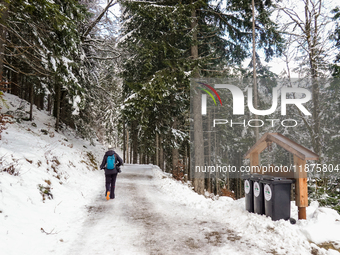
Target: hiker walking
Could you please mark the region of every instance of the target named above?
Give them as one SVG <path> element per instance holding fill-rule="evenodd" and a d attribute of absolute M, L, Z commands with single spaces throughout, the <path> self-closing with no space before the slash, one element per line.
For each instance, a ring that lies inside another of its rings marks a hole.
<path fill-rule="evenodd" d="M 111 146 L 108 146 L 108 150 L 105 154 L 101 166 L 100 164 L 100 169 L 104 169 L 105 171 L 105 177 L 106 191 L 105 195 L 107 200 L 116 198 L 115 197 L 115 192 L 114 194 L 115 189 L 116 177 L 117 179 L 117 174 L 121 172 L 120 167 L 122 164 L 123 166 L 123 161 L 120 157 L 114 150 L 113 146 L 109 145 Z"/>

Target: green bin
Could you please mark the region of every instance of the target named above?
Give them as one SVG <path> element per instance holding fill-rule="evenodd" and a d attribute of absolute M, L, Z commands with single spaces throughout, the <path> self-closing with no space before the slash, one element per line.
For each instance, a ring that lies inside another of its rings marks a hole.
<path fill-rule="evenodd" d="M 243 176 L 242 175 L 242 179 L 244 179 L 245 200 L 245 209 L 249 212 L 254 212 L 253 194 L 253 179 L 252 181 L 253 175 L 251 174 L 247 174 Z"/>
<path fill-rule="evenodd" d="M 253 183 L 253 191 L 254 199 L 253 197 L 254 209 L 254 213 L 261 214 L 261 215 L 265 214 L 265 202 L 263 188 L 263 183 L 260 181 L 267 179 L 271 179 L 272 177 L 267 175 L 257 174 L 255 175 L 254 175 L 252 179 Z"/>
<path fill-rule="evenodd" d="M 263 186 L 264 199 L 265 211 L 265 215 L 271 217 L 274 221 L 282 219 L 286 220 L 290 219 L 290 197 L 292 180 L 284 178 L 274 177 L 270 179 L 264 179 L 260 181 Z"/>

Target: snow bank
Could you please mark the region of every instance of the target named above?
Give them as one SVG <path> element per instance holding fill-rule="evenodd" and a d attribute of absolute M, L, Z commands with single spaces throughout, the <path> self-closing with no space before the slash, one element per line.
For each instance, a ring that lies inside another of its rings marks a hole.
<path fill-rule="evenodd" d="M 257 254 L 256 250 L 272 250 L 274 254 L 311 254 L 312 251 L 317 252 L 313 254 L 340 254 L 339 252 L 331 249 L 327 250 L 323 248 L 319 248 L 316 244 L 320 245 L 324 243 L 332 243 L 335 248 L 339 250 L 340 240 L 340 215 L 333 209 L 319 207 L 317 203 L 313 203 L 307 209 L 307 220 L 297 220 L 295 226 L 284 220 L 277 221 L 273 221 L 268 217 L 247 212 L 245 209 L 245 203 L 244 198 L 238 200 L 234 200 L 228 197 L 217 197 L 207 198 L 194 192 L 191 187 L 179 181 L 172 179 L 169 174 L 164 173 L 157 167 L 153 167 L 154 175 L 158 177 L 158 183 L 164 192 L 169 194 L 175 200 L 192 207 L 199 208 L 204 217 L 214 217 L 219 219 L 223 218 L 226 226 L 235 230 L 237 237 L 244 242 L 248 240 L 257 240 L 256 247 L 249 247 L 253 254 Z M 291 216 L 296 219 L 298 218 L 298 211 L 294 201 L 291 204 Z M 224 254 L 222 246 L 220 254 Z"/>
<path fill-rule="evenodd" d="M 308 239 L 312 242 L 319 244 L 331 242 L 335 245 L 337 249 L 340 249 L 340 215 L 334 210 L 329 208 L 319 207 L 318 202 L 312 202 L 310 206 L 307 209 L 307 221 L 300 221 L 299 224 L 300 229 Z"/>
<path fill-rule="evenodd" d="M 4 98 L 8 107 L 3 107 L 2 111 L 13 115 L 13 124 L 7 124 L 7 128 L 2 133 L 2 138 L 0 142 L 0 253 L 8 255 L 25 254 L 46 254 L 49 250 L 52 254 L 68 245 L 68 240 L 73 240 L 75 233 L 79 231 L 80 224 L 86 215 L 85 205 L 94 197 L 93 191 L 103 185 L 103 174 L 98 169 L 98 162 L 101 158 L 105 150 L 101 145 L 92 146 L 88 142 L 78 138 L 72 131 L 66 131 L 62 134 L 54 131 L 54 119 L 45 112 L 39 111 L 34 107 L 34 121 L 23 121 L 20 116 L 28 116 L 29 106 L 27 102 L 9 94 L 5 94 Z"/>

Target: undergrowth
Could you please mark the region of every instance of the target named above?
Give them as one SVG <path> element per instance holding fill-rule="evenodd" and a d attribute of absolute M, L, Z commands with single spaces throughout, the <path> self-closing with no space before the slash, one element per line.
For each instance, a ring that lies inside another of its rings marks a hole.
<path fill-rule="evenodd" d="M 331 208 L 335 210 L 340 214 L 340 178 L 314 178 L 310 180 L 309 179 L 308 187 L 309 197 L 311 201 L 318 201 L 320 206 L 327 207 Z"/>
<path fill-rule="evenodd" d="M 1 139 L 1 135 L 2 131 L 6 129 L 6 124 L 9 123 L 14 123 L 9 120 L 12 118 L 13 118 L 13 116 L 6 114 L 2 114 L 1 111 L 3 106 L 6 106 L 6 103 L 4 99 L 3 98 L 3 93 L 4 92 L 0 91 L 0 141 Z"/>
<path fill-rule="evenodd" d="M 47 200 L 46 199 L 46 198 L 51 199 L 53 199 L 53 194 L 51 192 L 51 181 L 49 180 L 45 180 L 46 185 L 39 184 L 38 187 L 39 190 L 42 196 L 43 201 Z"/>

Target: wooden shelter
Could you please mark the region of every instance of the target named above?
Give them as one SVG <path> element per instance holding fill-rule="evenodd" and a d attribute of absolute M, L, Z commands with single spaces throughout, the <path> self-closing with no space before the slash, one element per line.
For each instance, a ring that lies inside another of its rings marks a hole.
<path fill-rule="evenodd" d="M 252 146 L 246 154 L 244 158 L 250 158 L 250 167 L 251 171 L 256 173 L 263 174 L 271 175 L 277 177 L 284 177 L 288 178 L 295 179 L 295 192 L 296 204 L 298 207 L 299 215 L 299 219 L 306 219 L 306 208 L 308 205 L 308 196 L 307 177 L 307 173 L 305 170 L 306 160 L 315 160 L 319 159 L 319 156 L 310 150 L 284 136 L 278 133 L 266 133 Z M 286 170 L 289 169 L 289 171 L 275 171 L 274 166 L 270 168 L 265 169 L 260 167 L 259 156 L 262 151 L 272 144 L 272 141 L 289 152 L 293 154 L 294 158 L 294 163 L 295 167 L 291 168 L 287 166 Z"/>

